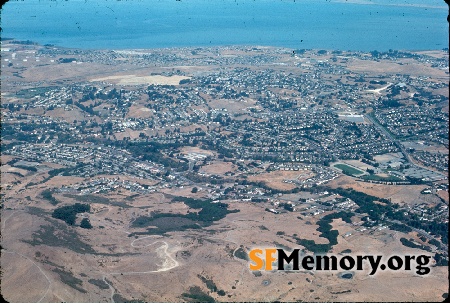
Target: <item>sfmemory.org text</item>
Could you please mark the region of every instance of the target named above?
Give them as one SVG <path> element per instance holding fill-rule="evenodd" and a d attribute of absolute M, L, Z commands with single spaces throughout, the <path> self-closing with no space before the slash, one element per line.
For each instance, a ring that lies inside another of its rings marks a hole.
<path fill-rule="evenodd" d="M 387 269 L 397 271 L 397 270 L 414 271 L 418 275 L 427 275 L 430 271 L 430 266 L 431 256 L 423 255 L 405 255 L 403 256 L 393 255 L 387 258 L 380 255 L 316 255 L 312 256 L 303 254 L 300 249 L 295 249 L 291 252 L 287 253 L 282 249 L 270 248 L 262 249 L 254 248 L 249 253 L 249 259 L 251 262 L 249 266 L 250 270 L 300 270 L 300 268 L 307 270 L 327 271 L 328 270 L 355 270 L 362 271 L 368 269 L 370 270 L 369 275 L 374 275 L 379 269 L 383 271 Z M 277 260 L 275 269 L 273 264 Z"/>

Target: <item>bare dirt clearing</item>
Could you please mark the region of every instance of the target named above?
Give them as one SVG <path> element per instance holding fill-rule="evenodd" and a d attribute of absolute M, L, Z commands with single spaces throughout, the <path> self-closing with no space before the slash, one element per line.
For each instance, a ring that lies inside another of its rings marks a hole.
<path fill-rule="evenodd" d="M 255 106 L 256 102 L 255 100 L 247 98 L 242 99 L 244 100 L 233 100 L 223 99 L 211 100 L 209 103 L 210 106 L 215 109 L 226 109 L 226 110 L 234 113 L 235 112 L 241 112 L 247 108 Z"/>
<path fill-rule="evenodd" d="M 200 170 L 198 171 L 210 174 L 222 175 L 228 172 L 235 172 L 237 168 L 238 167 L 234 164 L 230 162 L 212 162 L 214 163 L 208 165 L 202 166 Z"/>
<path fill-rule="evenodd" d="M 277 170 L 279 171 L 274 171 L 267 173 L 258 174 L 258 175 L 249 176 L 248 180 L 255 182 L 264 182 L 268 186 L 275 189 L 284 190 L 290 190 L 296 187 L 296 185 L 291 183 L 287 183 L 284 181 L 295 180 L 300 180 L 305 179 L 314 175 L 311 171 L 291 171 Z"/>
<path fill-rule="evenodd" d="M 206 155 L 213 155 L 215 154 L 211 151 L 203 149 L 197 147 L 193 147 L 187 146 L 181 149 L 181 153 L 183 154 L 196 153 Z"/>
<path fill-rule="evenodd" d="M 392 62 L 383 61 L 379 62 L 371 61 L 366 61 L 358 59 L 354 59 L 347 65 L 348 69 L 355 72 L 384 73 L 400 73 L 407 74 L 415 76 L 420 76 L 427 75 L 431 76 L 436 77 L 448 78 L 444 70 L 438 70 L 429 66 L 417 63 L 414 59 L 403 59 L 400 61 L 403 65 L 397 64 L 392 64 Z"/>
<path fill-rule="evenodd" d="M 131 75 L 121 75 L 109 76 L 100 78 L 96 78 L 89 80 L 92 82 L 111 82 L 120 85 L 140 85 L 145 84 L 152 85 L 150 84 L 159 85 L 179 85 L 180 81 L 183 80 L 190 79 L 190 77 L 180 76 L 174 75 L 169 77 L 160 75 L 146 76 L 138 76 L 133 74 Z"/>
<path fill-rule="evenodd" d="M 346 176 L 342 176 L 328 183 L 329 186 L 333 188 L 341 187 L 346 188 L 353 188 L 354 190 L 366 193 L 366 194 L 388 199 L 391 198 L 393 202 L 399 203 L 403 201 L 408 201 L 420 199 L 425 196 L 420 194 L 421 190 L 427 187 L 426 185 L 392 185 L 376 184 L 365 182 L 357 181 L 350 177 Z"/>
<path fill-rule="evenodd" d="M 87 77 L 91 77 L 95 75 L 104 74 L 110 72 L 121 70 L 122 67 L 116 67 L 95 63 L 84 63 L 80 64 L 72 63 L 61 64 L 55 63 L 51 63 L 51 64 L 43 66 L 32 67 L 25 70 L 21 75 L 23 77 L 28 80 L 33 81 L 50 81 L 73 78 L 81 80 Z"/>

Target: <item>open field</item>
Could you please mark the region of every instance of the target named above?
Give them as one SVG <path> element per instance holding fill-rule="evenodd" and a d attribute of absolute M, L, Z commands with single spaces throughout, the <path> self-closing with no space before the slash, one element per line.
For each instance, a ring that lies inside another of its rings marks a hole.
<path fill-rule="evenodd" d="M 448 77 L 444 70 L 437 70 L 434 68 L 422 64 L 418 64 L 415 60 L 411 59 L 402 59 L 400 62 L 403 64 L 393 64 L 389 62 L 385 62 L 363 61 L 359 59 L 353 59 L 348 65 L 349 70 L 356 72 L 381 73 L 379 72 L 390 73 L 400 73 L 409 74 L 415 76 L 421 76 L 426 75 L 430 76 L 443 78 L 443 79 Z"/>
<path fill-rule="evenodd" d="M 160 75 L 147 76 L 127 75 L 117 75 L 113 76 L 109 76 L 100 78 L 94 78 L 89 81 L 96 82 L 111 82 L 120 85 L 140 85 L 145 84 L 152 85 L 178 85 L 181 80 L 189 79 L 189 77 L 180 76 L 176 76 L 176 75 L 168 77 Z"/>
<path fill-rule="evenodd" d="M 297 180 L 306 178 L 313 175 L 313 173 L 306 171 L 287 171 L 277 170 L 279 171 L 274 171 L 267 173 L 262 173 L 257 175 L 249 176 L 247 180 L 254 182 L 264 182 L 268 186 L 275 189 L 284 190 L 290 190 L 296 187 L 295 184 L 283 182 L 289 180 Z"/>
<path fill-rule="evenodd" d="M 344 188 L 353 188 L 354 190 L 366 193 L 366 194 L 388 199 L 390 198 L 392 202 L 401 204 L 409 202 L 418 201 L 426 199 L 425 195 L 420 194 L 420 191 L 428 187 L 425 185 L 389 185 L 369 183 L 365 182 L 357 181 L 347 176 L 342 176 L 330 182 L 328 185 L 333 188 L 341 187 Z"/>
<path fill-rule="evenodd" d="M 363 174 L 364 172 L 357 169 L 348 165 L 344 164 L 335 164 L 334 167 L 337 168 L 346 173 L 356 176 Z"/>
<path fill-rule="evenodd" d="M 153 114 L 152 110 L 148 108 L 141 105 L 132 105 L 129 110 L 128 115 L 129 117 L 140 118 L 148 118 L 153 116 Z"/>
<path fill-rule="evenodd" d="M 228 172 L 236 172 L 237 166 L 233 164 L 230 162 L 214 162 L 213 164 L 202 166 L 202 168 L 198 171 L 203 172 L 210 174 L 215 174 L 222 175 Z"/>
<path fill-rule="evenodd" d="M 449 201 L 449 192 L 444 190 L 440 191 L 436 194 L 443 199 L 448 203 Z"/>
<path fill-rule="evenodd" d="M 52 242 L 48 237 L 52 234 L 41 233 L 42 245 L 29 246 L 25 244 L 11 246 L 14 236 L 26 240 L 39 229 L 40 224 L 45 224 L 42 215 L 32 215 L 25 212 L 9 211 L 1 214 L 7 218 L 6 227 L 2 232 L 6 244 L 11 252 L 6 260 L 11 266 L 20 260 L 22 273 L 11 273 L 12 267 L 5 268 L 18 280 L 24 275 L 34 277 L 34 292 L 25 293 L 32 302 L 43 296 L 46 302 L 73 301 L 87 301 L 89 296 L 77 289 L 88 291 L 92 300 L 98 301 L 108 299 L 111 293 L 149 300 L 179 301 L 182 293 L 188 291 L 189 287 L 196 285 L 207 292 L 206 286 L 198 277 L 198 273 L 209 278 L 226 293 L 225 299 L 214 293 L 209 294 L 218 300 L 239 301 L 251 298 L 258 301 L 271 300 L 289 301 L 308 298 L 314 301 L 344 300 L 351 293 L 354 300 L 387 300 L 394 294 L 389 291 L 393 282 L 409 296 L 438 300 L 441 294 L 446 291 L 446 268 L 434 268 L 431 276 L 413 279 L 406 273 L 381 272 L 370 279 L 364 272 L 359 273 L 351 280 L 340 279 L 336 274 L 324 272 L 300 272 L 296 273 L 278 272 L 262 272 L 262 276 L 256 276 L 247 269 L 248 263 L 234 256 L 233 252 L 242 245 L 245 250 L 255 247 L 298 247 L 293 237 L 313 240 L 317 243 L 327 243 L 326 239 L 318 237 L 316 218 L 299 219 L 292 213 L 273 214 L 265 212 L 258 204 L 230 202 L 230 207 L 241 211 L 230 215 L 205 231 L 175 232 L 165 236 L 150 236 L 128 237 L 127 233 L 135 230 L 122 220 L 130 215 L 144 212 L 135 207 L 125 212 L 116 206 L 106 206 L 108 211 L 90 214 L 93 230 L 70 227 L 63 228 L 58 232 L 61 242 Z M 399 242 L 400 234 L 386 230 L 378 235 L 371 235 L 354 231 L 354 227 L 340 220 L 333 220 L 332 226 L 342 234 L 350 231 L 354 234 L 346 238 L 340 236 L 332 251 L 338 253 L 348 248 L 354 253 L 371 253 L 390 254 L 394 251 L 404 253 L 417 251 L 403 247 Z M 79 255 L 75 247 L 65 246 L 63 239 L 73 233 L 79 235 L 79 240 L 91 246 L 96 253 Z M 2 281 L 4 295 L 11 300 L 21 300 L 25 297 L 8 286 L 14 280 Z M 19 258 L 17 252 L 34 261 L 49 278 L 49 283 L 36 266 Z M 23 224 L 25 217 L 34 224 L 19 228 L 29 232 L 19 235 L 14 225 Z M 87 281 L 92 278 L 106 281 L 111 286 L 99 287 Z M 157 200 L 147 200 L 155 209 L 169 210 Z M 148 292 L 148 284 L 158 291 Z M 57 273 L 64 273 L 63 283 Z M 426 290 L 433 285 L 433 293 Z M 74 260 L 78 266 L 70 266 Z M 45 294 L 47 288 L 51 289 Z"/>
<path fill-rule="evenodd" d="M 344 160 L 343 163 L 346 163 L 352 166 L 357 168 L 362 171 L 366 171 L 366 169 L 374 169 L 374 167 L 373 166 L 358 160 Z"/>
<path fill-rule="evenodd" d="M 102 64 L 92 63 L 85 63 L 79 64 L 73 63 L 63 64 L 59 64 L 55 62 L 49 62 L 49 64 L 36 67 L 32 67 L 25 70 L 21 75 L 25 79 L 33 81 L 44 81 L 64 79 L 70 78 L 79 80 L 98 75 L 101 75 L 110 72 L 118 71 L 118 69 L 114 67 Z"/>
<path fill-rule="evenodd" d="M 3 295 L 8 294 L 6 298 L 11 302 L 37 302 L 47 294 L 50 284 L 47 276 L 30 258 L 14 252 L 2 251 L 1 264 L 3 277 L 7 276 L 9 279 L 2 279 L 1 286 Z M 27 292 L 16 292 L 16 288 L 18 284 L 26 284 L 28 288 Z"/>
<path fill-rule="evenodd" d="M 185 155 L 191 153 L 196 153 L 205 155 L 210 156 L 214 154 L 212 151 L 211 151 L 196 147 L 187 146 L 182 148 L 181 147 L 180 153 L 185 154 Z"/>
<path fill-rule="evenodd" d="M 223 100 L 225 99 L 212 100 L 208 103 L 212 108 L 217 109 L 225 109 L 233 113 L 237 113 L 241 112 L 247 108 L 255 106 L 256 102 L 256 101 L 245 97 L 243 101 L 233 100 Z"/>

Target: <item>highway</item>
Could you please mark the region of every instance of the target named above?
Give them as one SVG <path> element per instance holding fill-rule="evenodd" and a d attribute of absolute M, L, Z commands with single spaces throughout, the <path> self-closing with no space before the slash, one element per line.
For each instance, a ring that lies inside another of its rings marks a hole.
<path fill-rule="evenodd" d="M 410 165 L 418 167 L 426 170 L 430 170 L 430 169 L 414 162 L 411 156 L 407 153 L 405 149 L 399 140 L 398 140 L 388 131 L 382 126 L 372 117 L 369 115 L 365 115 L 365 117 L 368 120 L 384 134 L 396 144 L 400 149 L 400 150 Z M 441 175 L 445 177 L 446 177 L 446 175 L 440 172 L 436 171 L 433 170 L 433 172 Z"/>

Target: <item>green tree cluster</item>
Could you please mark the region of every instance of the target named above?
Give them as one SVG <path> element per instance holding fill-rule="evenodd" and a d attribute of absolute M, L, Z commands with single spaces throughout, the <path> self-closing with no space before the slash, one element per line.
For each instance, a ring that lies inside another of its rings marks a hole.
<path fill-rule="evenodd" d="M 58 219 L 62 220 L 68 224 L 70 225 L 74 225 L 75 224 L 76 216 L 77 213 L 89 212 L 90 210 L 90 205 L 86 204 L 76 203 L 73 205 L 69 205 L 60 207 L 55 209 L 52 214 L 52 217 Z"/>
<path fill-rule="evenodd" d="M 59 201 L 55 198 L 53 196 L 51 190 L 47 189 L 45 189 L 41 194 L 43 198 L 47 200 L 53 205 L 55 205 L 59 203 Z"/>
<path fill-rule="evenodd" d="M 87 229 L 91 229 L 94 227 L 91 224 L 89 219 L 87 218 L 83 218 L 80 224 L 80 227 L 83 228 Z"/>

